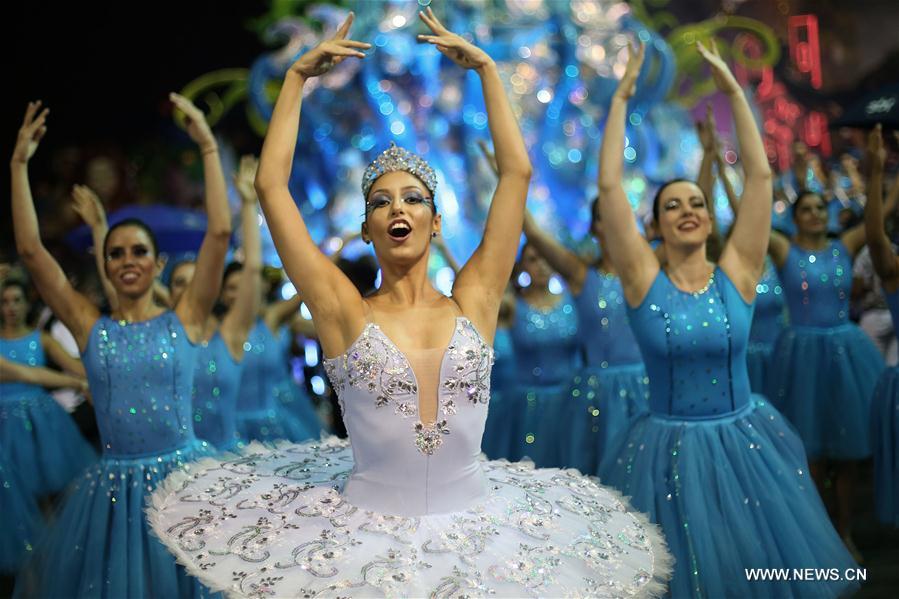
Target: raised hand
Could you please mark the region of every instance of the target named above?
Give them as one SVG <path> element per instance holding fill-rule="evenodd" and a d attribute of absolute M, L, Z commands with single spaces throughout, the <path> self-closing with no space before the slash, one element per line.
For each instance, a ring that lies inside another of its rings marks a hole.
<path fill-rule="evenodd" d="M 616 90 L 615 95 L 625 100 L 629 100 L 636 92 L 636 85 L 645 57 L 645 45 L 641 42 L 638 47 L 629 43 L 629 52 L 625 72 L 622 77 Z"/>
<path fill-rule="evenodd" d="M 711 41 L 711 49 L 706 48 L 699 40 L 696 43 L 697 50 L 710 66 L 713 79 L 718 89 L 726 94 L 730 95 L 742 93 L 741 88 L 727 65 L 719 54 L 716 42 L 713 38 Z"/>
<path fill-rule="evenodd" d="M 867 160 L 870 169 L 871 168 L 882 172 L 886 157 L 886 152 L 883 141 L 882 134 L 882 126 L 878 123 L 871 131 L 868 136 L 866 152 Z"/>
<path fill-rule="evenodd" d="M 91 229 L 100 225 L 105 227 L 107 223 L 105 210 L 100 199 L 93 190 L 86 186 L 75 184 L 72 189 L 73 209 Z"/>
<path fill-rule="evenodd" d="M 468 69 L 478 69 L 489 64 L 493 61 L 485 52 L 466 40 L 462 37 L 448 30 L 437 18 L 429 6 L 425 12 L 419 12 L 420 19 L 433 31 L 433 35 L 418 35 L 419 40 L 435 45 L 439 51 L 461 67 Z"/>
<path fill-rule="evenodd" d="M 216 149 L 217 146 L 215 138 L 206 120 L 205 115 L 200 109 L 195 106 L 191 100 L 179 94 L 173 92 L 169 94 L 169 98 L 178 110 L 184 114 L 185 120 L 185 129 L 192 140 L 198 144 L 204 153 Z"/>
<path fill-rule="evenodd" d="M 350 12 L 346 19 L 337 30 L 332 38 L 324 41 L 308 52 L 302 55 L 289 69 L 306 79 L 323 75 L 349 57 L 364 58 L 365 54 L 361 50 L 370 48 L 371 44 L 363 42 L 347 39 L 348 32 L 354 20 L 354 13 Z"/>
<path fill-rule="evenodd" d="M 46 120 L 49 113 L 49 108 L 40 109 L 43 103 L 39 100 L 28 104 L 23 122 L 19 130 L 15 147 L 13 153 L 12 162 L 27 163 L 36 151 L 41 140 L 47 131 Z"/>
<path fill-rule="evenodd" d="M 234 184 L 238 191 L 243 202 L 255 204 L 258 200 L 256 191 L 254 186 L 254 182 L 258 166 L 258 159 L 252 155 L 245 155 L 241 157 L 238 171 L 232 174 L 232 179 Z"/>

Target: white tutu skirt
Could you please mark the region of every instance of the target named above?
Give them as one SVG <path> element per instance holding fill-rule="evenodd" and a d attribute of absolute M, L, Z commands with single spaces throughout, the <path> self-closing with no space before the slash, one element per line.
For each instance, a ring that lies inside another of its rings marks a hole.
<path fill-rule="evenodd" d="M 237 597 L 423 597 L 492 596 L 607 597 L 658 596 L 664 593 L 673 564 L 659 530 L 615 492 L 572 470 L 535 469 L 530 462 L 481 461 L 489 485 L 485 496 L 459 511 L 415 517 L 392 516 L 356 508 L 338 492 L 354 465 L 349 443 L 333 437 L 303 444 L 249 445 L 238 455 L 207 458 L 193 464 L 189 473 L 175 472 L 153 493 L 147 515 L 156 534 L 191 574 L 212 589 Z"/>

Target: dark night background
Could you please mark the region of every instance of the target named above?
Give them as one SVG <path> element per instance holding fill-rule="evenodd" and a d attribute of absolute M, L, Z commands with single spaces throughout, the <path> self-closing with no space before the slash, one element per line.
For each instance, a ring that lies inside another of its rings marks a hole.
<path fill-rule="evenodd" d="M 189 140 L 174 127 L 168 95 L 204 73 L 223 68 L 247 68 L 266 48 L 250 24 L 269 11 L 269 3 L 262 0 L 231 2 L 166 0 L 150 2 L 33 2 L 8 4 L 4 18 L 9 37 L 7 89 L 4 115 L 0 121 L 0 151 L 9 159 L 27 102 L 38 98 L 51 108 L 47 134 L 31 164 L 33 183 L 50 169 L 49 160 L 54 151 L 70 145 L 127 149 L 139 144 L 172 139 L 189 145 Z M 9 173 L 4 167 L 0 185 L 5 192 L 0 203 L 2 247 L 13 246 L 8 195 Z M 258 151 L 261 140 L 249 131 L 239 110 L 223 124 L 250 146 L 242 150 Z"/>

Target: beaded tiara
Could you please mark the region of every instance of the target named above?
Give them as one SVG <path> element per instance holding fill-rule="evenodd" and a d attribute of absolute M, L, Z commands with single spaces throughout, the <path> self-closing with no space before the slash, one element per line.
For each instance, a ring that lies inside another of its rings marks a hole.
<path fill-rule="evenodd" d="M 398 171 L 405 171 L 419 178 L 434 197 L 437 185 L 436 174 L 430 165 L 421 157 L 398 146 L 392 141 L 390 146 L 373 160 L 365 170 L 362 180 L 363 197 L 367 196 L 375 180 L 386 173 Z"/>

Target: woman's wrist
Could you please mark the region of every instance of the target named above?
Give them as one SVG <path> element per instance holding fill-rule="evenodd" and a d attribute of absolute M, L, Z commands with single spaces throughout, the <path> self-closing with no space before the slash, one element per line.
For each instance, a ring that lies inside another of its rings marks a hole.
<path fill-rule="evenodd" d="M 478 74 L 483 77 L 485 75 L 492 72 L 498 74 L 498 69 L 496 64 L 494 60 L 488 56 L 487 61 L 483 64 L 475 69 Z"/>

